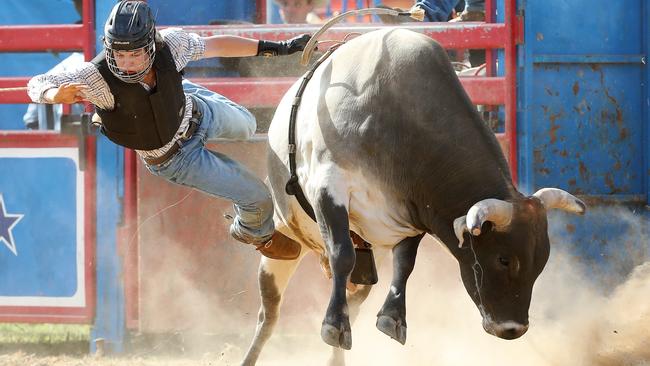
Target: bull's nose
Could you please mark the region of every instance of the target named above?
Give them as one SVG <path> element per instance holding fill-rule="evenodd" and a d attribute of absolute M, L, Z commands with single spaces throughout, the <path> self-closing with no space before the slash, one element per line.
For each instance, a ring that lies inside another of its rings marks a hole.
<path fill-rule="evenodd" d="M 518 338 L 525 334 L 528 329 L 528 325 L 523 325 L 519 323 L 510 321 L 498 324 L 497 324 L 495 328 L 495 335 L 500 338 L 510 340 Z"/>
<path fill-rule="evenodd" d="M 493 321 L 488 318 L 483 318 L 483 326 L 486 332 L 500 338 L 509 340 L 518 338 L 522 336 L 528 329 L 528 324 L 522 324 L 514 321 L 496 322 Z"/>

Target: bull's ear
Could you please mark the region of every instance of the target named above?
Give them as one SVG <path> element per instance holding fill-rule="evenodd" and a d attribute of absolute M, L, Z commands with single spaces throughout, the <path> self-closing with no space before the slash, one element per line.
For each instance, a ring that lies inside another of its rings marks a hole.
<path fill-rule="evenodd" d="M 454 230 L 455 234 L 459 241 L 458 248 L 462 248 L 464 241 L 464 234 L 465 232 L 469 232 L 466 221 L 466 216 L 462 216 L 454 220 L 453 225 Z"/>
<path fill-rule="evenodd" d="M 532 195 L 540 200 L 547 210 L 555 208 L 582 215 L 586 210 L 586 206 L 584 202 L 567 192 L 563 190 L 555 188 L 542 188 Z"/>

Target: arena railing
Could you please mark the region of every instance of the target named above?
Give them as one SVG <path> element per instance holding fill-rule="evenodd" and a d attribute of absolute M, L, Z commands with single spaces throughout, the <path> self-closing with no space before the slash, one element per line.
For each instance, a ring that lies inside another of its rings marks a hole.
<path fill-rule="evenodd" d="M 94 0 L 82 0 L 82 24 L 32 25 L 0 26 L 0 52 L 61 52 L 82 51 L 86 60 L 91 60 L 95 55 L 95 33 Z M 10 104 L 29 103 L 30 101 L 24 90 L 2 90 L 0 94 L 0 104 Z M 30 77 L 0 77 L 0 89 L 25 87 Z"/>
<path fill-rule="evenodd" d="M 522 24 L 515 12 L 515 0 L 506 0 L 505 9 L 506 23 L 488 23 L 493 19 L 492 13 L 488 11 L 487 22 L 445 23 L 402 23 L 398 27 L 423 33 L 433 38 L 447 49 L 488 49 L 486 60 L 492 61 L 492 50 L 505 49 L 504 76 L 493 76 L 494 62 L 487 62 L 487 77 L 462 77 L 461 82 L 474 104 L 493 105 L 505 105 L 505 132 L 496 134 L 507 155 L 510 165 L 513 181 L 517 183 L 516 106 L 516 43 L 521 34 Z M 239 103 L 251 108 L 267 108 L 277 106 L 281 98 L 297 78 L 293 77 L 270 77 L 268 78 L 214 78 L 194 79 L 199 83 Z M 206 36 L 221 34 L 237 35 L 259 39 L 280 40 L 306 33 L 314 33 L 320 28 L 316 25 L 230 25 L 226 26 L 182 26 L 183 29 Z M 323 39 L 334 39 L 341 40 L 349 33 L 364 33 L 391 26 L 379 24 L 357 23 L 333 27 L 323 35 Z M 488 0 L 486 4 L 487 10 L 491 8 L 492 1 Z"/>
<path fill-rule="evenodd" d="M 522 33 L 522 22 L 516 13 L 515 0 L 505 0 L 505 23 L 492 23 L 493 11 L 486 11 L 486 22 L 444 23 L 403 23 L 398 27 L 423 33 L 435 39 L 444 47 L 450 49 L 488 49 L 486 59 L 488 72 L 486 77 L 462 77 L 461 81 L 474 104 L 495 105 L 505 105 L 505 133 L 497 133 L 497 137 L 507 153 L 513 179 L 517 183 L 516 98 L 516 45 Z M 93 0 L 84 0 L 84 21 L 82 25 L 0 26 L 0 52 L 61 51 L 83 50 L 87 60 L 94 56 L 94 34 L 91 15 Z M 297 78 L 270 78 L 219 78 L 193 79 L 201 84 L 239 103 L 251 108 L 271 108 L 277 106 L 282 96 Z M 230 34 L 262 39 L 279 40 L 305 33 L 313 33 L 319 29 L 317 25 L 229 25 L 225 26 L 181 26 L 186 30 L 206 36 L 218 34 Z M 323 37 L 327 39 L 343 39 L 347 34 L 355 32 L 363 33 L 389 26 L 364 22 L 333 27 Z M 0 103 L 30 103 L 24 91 L 0 91 Z M 491 54 L 494 49 L 505 49 L 504 76 L 492 76 L 494 68 Z M 24 87 L 29 77 L 0 77 L 0 88 Z M 493 0 L 486 0 L 486 9 L 493 9 Z"/>
<path fill-rule="evenodd" d="M 450 49 L 486 49 L 486 77 L 464 77 L 460 80 L 474 104 L 503 105 L 505 113 L 505 128 L 503 133 L 496 133 L 497 137 L 508 157 L 513 181 L 517 183 L 516 62 L 516 46 L 523 34 L 523 23 L 516 11 L 516 0 L 505 0 L 504 23 L 494 23 L 494 0 L 486 0 L 486 22 L 446 23 L 401 23 L 399 27 L 423 33 L 435 39 L 444 47 Z M 94 0 L 83 0 L 83 24 L 74 25 L 0 26 L 0 52 L 83 51 L 87 61 L 95 55 Z M 249 108 L 275 108 L 283 95 L 297 78 L 293 77 L 227 78 L 218 77 L 193 80 Z M 313 33 L 319 29 L 316 25 L 233 25 L 229 26 L 182 26 L 181 28 L 207 36 L 217 34 L 231 34 L 261 39 L 280 40 L 304 33 Z M 124 202 L 135 202 L 136 160 L 132 151 L 125 151 Z M 370 23 L 355 23 L 335 26 L 323 36 L 327 39 L 342 39 L 348 34 L 354 32 L 363 33 L 390 26 Z M 126 308 L 127 321 L 132 327 L 137 321 L 137 302 L 131 302 L 137 295 L 137 281 L 126 280 L 127 303 Z M 2 90 L 0 94 L 0 104 L 29 103 L 29 99 L 24 90 Z M 124 206 L 124 227 L 121 237 L 131 237 L 130 223 L 137 221 L 136 204 Z M 29 76 L 0 77 L 0 89 L 25 87 Z M 503 76 L 494 76 L 495 65 L 493 50 L 504 49 Z M 137 263 L 125 263 L 126 277 L 137 276 Z M 122 253 L 127 261 L 137 260 L 137 256 L 132 253 Z"/>

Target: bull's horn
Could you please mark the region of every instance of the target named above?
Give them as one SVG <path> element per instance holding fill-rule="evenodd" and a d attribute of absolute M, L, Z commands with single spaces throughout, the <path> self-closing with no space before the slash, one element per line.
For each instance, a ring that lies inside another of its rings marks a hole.
<path fill-rule="evenodd" d="M 466 216 L 461 216 L 463 217 L 456 218 L 453 223 L 453 226 L 455 234 L 459 241 L 458 246 L 461 249 L 464 241 L 463 233 L 468 231 L 466 220 Z"/>
<path fill-rule="evenodd" d="M 534 196 L 540 200 L 547 210 L 549 209 L 556 208 L 566 211 L 578 214 L 584 214 L 586 210 L 586 206 L 584 202 L 567 192 L 563 190 L 555 188 L 543 188 L 534 193 Z"/>
<path fill-rule="evenodd" d="M 475 204 L 468 210 L 466 223 L 472 235 L 477 236 L 481 234 L 481 227 L 484 222 L 489 221 L 495 225 L 495 229 L 502 232 L 511 222 L 513 214 L 513 207 L 512 203 L 506 201 L 495 199 L 485 199 Z"/>

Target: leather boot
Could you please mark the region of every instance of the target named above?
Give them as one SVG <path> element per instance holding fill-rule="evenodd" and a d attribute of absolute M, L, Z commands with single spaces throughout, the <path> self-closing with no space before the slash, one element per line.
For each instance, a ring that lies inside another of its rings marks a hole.
<path fill-rule="evenodd" d="M 278 231 L 276 231 L 268 242 L 263 244 L 257 245 L 257 250 L 263 255 L 269 258 L 279 260 L 293 260 L 299 257 L 301 250 L 301 245 L 295 241 L 289 238 Z"/>
<path fill-rule="evenodd" d="M 292 260 L 299 257 L 301 250 L 301 245 L 293 240 L 287 237 L 278 231 L 274 232 L 270 239 L 261 242 L 259 241 L 253 241 L 249 238 L 245 238 L 239 235 L 234 229 L 231 224 L 229 231 L 231 236 L 236 240 L 245 244 L 250 244 L 255 245 L 257 250 L 263 255 L 271 259 L 284 260 Z"/>

